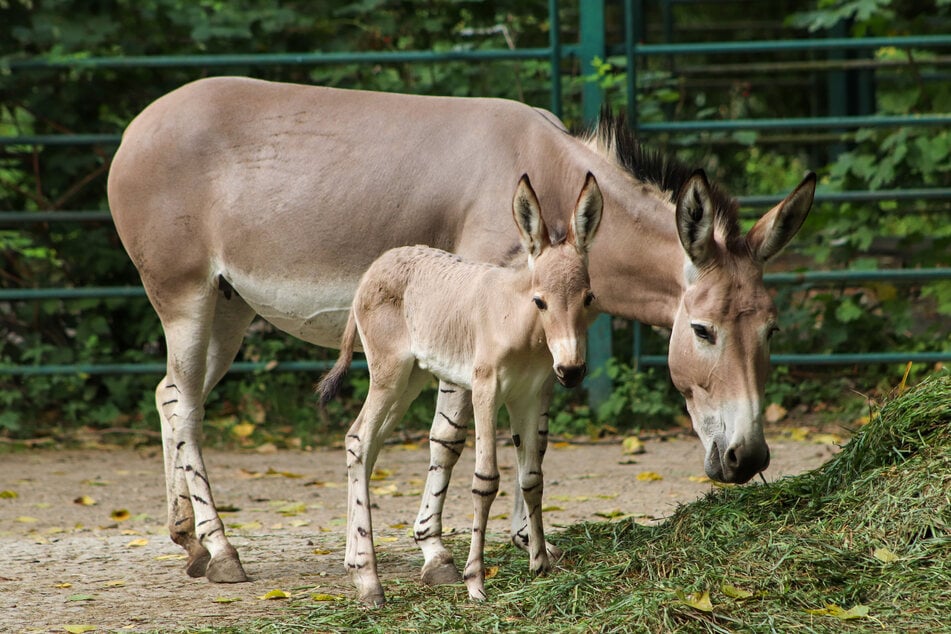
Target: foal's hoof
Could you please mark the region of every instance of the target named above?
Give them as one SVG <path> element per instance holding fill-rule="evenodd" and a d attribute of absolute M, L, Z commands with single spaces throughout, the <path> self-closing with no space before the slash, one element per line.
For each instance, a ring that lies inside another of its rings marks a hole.
<path fill-rule="evenodd" d="M 382 607 L 385 603 L 385 597 L 383 591 L 382 586 L 378 581 L 369 583 L 365 585 L 358 580 L 354 580 L 357 587 L 359 601 L 367 607 L 374 608 Z"/>
<path fill-rule="evenodd" d="M 446 585 L 456 583 L 462 580 L 462 576 L 455 565 L 451 555 L 447 552 L 438 555 L 424 564 L 422 571 L 421 578 L 422 582 L 427 585 Z"/>
<path fill-rule="evenodd" d="M 190 577 L 197 578 L 205 576 L 211 557 L 210 553 L 202 547 L 189 555 L 188 562 L 186 568 L 186 572 Z"/>
<path fill-rule="evenodd" d="M 216 583 L 240 583 L 250 581 L 244 570 L 238 556 L 237 551 L 232 548 L 211 559 L 207 566 L 206 575 L 209 581 Z"/>

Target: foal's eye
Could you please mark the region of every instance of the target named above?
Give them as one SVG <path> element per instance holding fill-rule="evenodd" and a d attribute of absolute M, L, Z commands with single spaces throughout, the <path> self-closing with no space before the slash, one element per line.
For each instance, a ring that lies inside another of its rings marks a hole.
<path fill-rule="evenodd" d="M 715 337 L 712 331 L 705 326 L 700 324 L 691 324 L 691 326 L 697 338 L 698 338 L 709 343 L 715 343 Z"/>
<path fill-rule="evenodd" d="M 768 341 L 772 339 L 772 338 L 776 333 L 780 331 L 780 328 L 777 326 L 772 326 L 768 331 L 767 335 L 767 339 Z"/>
<path fill-rule="evenodd" d="M 547 310 L 547 304 L 544 300 L 539 297 L 534 297 L 532 300 L 539 310 Z"/>
<path fill-rule="evenodd" d="M 590 306 L 593 302 L 595 298 L 594 294 L 590 291 L 585 294 L 584 301 L 584 306 L 586 307 Z"/>

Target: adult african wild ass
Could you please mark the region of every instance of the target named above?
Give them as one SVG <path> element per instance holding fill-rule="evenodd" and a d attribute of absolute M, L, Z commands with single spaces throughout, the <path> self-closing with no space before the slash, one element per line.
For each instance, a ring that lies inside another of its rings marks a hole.
<path fill-rule="evenodd" d="M 816 177 L 811 173 L 744 236 L 739 231 L 736 202 L 695 172 L 641 147 L 621 122 L 604 116 L 593 133 L 578 137 L 568 134 L 552 114 L 508 100 L 430 97 L 344 90 L 221 77 L 198 80 L 157 99 L 128 126 L 110 169 L 108 194 L 115 225 L 163 325 L 167 347 L 167 374 L 157 385 L 156 400 L 162 424 L 171 539 L 188 551 L 187 573 L 218 582 L 240 582 L 247 578 L 215 507 L 200 445 L 205 398 L 229 367 L 255 314 L 296 337 L 322 346 L 337 347 L 360 276 L 381 253 L 392 247 L 424 243 L 477 261 L 503 263 L 518 247 L 518 236 L 506 218 L 512 184 L 520 174 L 531 172 L 548 228 L 563 233 L 582 175 L 592 171 L 604 197 L 604 221 L 589 266 L 598 311 L 670 329 L 669 368 L 706 451 L 705 470 L 716 481 L 743 482 L 768 466 L 769 455 L 762 428 L 763 393 L 768 367 L 768 342 L 777 325 L 776 310 L 762 280 L 764 264 L 790 241 L 811 209 Z M 428 583 L 454 582 L 460 576 L 441 538 L 442 496 L 473 414 L 468 393 L 441 382 L 431 434 L 431 465 L 415 530 L 424 555 L 423 580 Z M 523 548 L 527 541 L 525 504 L 516 499 L 512 539 Z M 547 444 L 547 417 L 539 420 L 539 452 Z"/>
<path fill-rule="evenodd" d="M 346 436 L 348 479 L 348 524 L 345 562 L 363 603 L 382 604 L 385 598 L 376 568 L 368 483 L 381 446 L 431 376 L 471 392 L 474 415 L 476 460 L 472 484 L 474 520 L 464 577 L 470 599 L 484 600 L 484 539 L 490 508 L 500 486 L 496 456 L 496 428 L 499 407 L 506 406 L 517 454 L 518 474 L 529 519 L 530 570 L 537 575 L 551 570 L 540 516 L 543 484 L 538 431 L 543 394 L 551 390 L 552 376 L 566 387 L 575 387 L 584 378 L 587 329 L 595 314 L 587 267 L 587 252 L 602 216 L 602 198 L 595 179 L 589 172 L 561 241 L 553 246 L 527 174 L 519 180 L 511 207 L 524 253 L 521 265 L 505 267 L 467 261 L 441 250 L 421 246 L 396 248 L 383 254 L 362 277 L 342 339 L 339 360 L 320 383 L 321 401 L 325 403 L 335 395 L 352 361 L 357 331 L 368 361 L 370 384 L 365 403 Z"/>

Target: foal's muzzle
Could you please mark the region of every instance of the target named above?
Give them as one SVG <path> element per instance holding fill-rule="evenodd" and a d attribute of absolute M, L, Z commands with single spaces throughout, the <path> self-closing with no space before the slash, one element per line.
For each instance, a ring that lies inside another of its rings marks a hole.
<path fill-rule="evenodd" d="M 561 385 L 570 388 L 576 387 L 582 381 L 586 374 L 586 363 L 575 366 L 570 366 L 556 365 L 555 370 L 556 378 Z"/>

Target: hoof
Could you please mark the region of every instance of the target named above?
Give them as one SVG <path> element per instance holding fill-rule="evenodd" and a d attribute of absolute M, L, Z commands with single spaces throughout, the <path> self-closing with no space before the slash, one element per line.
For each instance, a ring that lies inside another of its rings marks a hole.
<path fill-rule="evenodd" d="M 546 548 L 549 559 L 552 563 L 559 561 L 563 556 L 563 551 L 559 548 L 555 546 L 550 543 L 546 542 Z"/>
<path fill-rule="evenodd" d="M 432 586 L 437 585 L 446 585 L 456 583 L 462 581 L 462 576 L 456 567 L 450 553 L 446 552 L 438 555 L 424 564 L 422 571 L 421 579 L 424 584 Z"/>
<path fill-rule="evenodd" d="M 203 548 L 190 554 L 186 568 L 187 575 L 194 578 L 197 578 L 205 576 L 211 557 L 209 552 Z"/>
<path fill-rule="evenodd" d="M 385 603 L 385 598 L 381 584 L 377 581 L 364 585 L 355 580 L 355 584 L 357 587 L 359 601 L 367 607 L 377 608 L 382 607 Z"/>
<path fill-rule="evenodd" d="M 240 561 L 237 552 L 233 548 L 211 559 L 207 566 L 206 575 L 209 581 L 216 583 L 240 583 L 249 581 Z"/>

